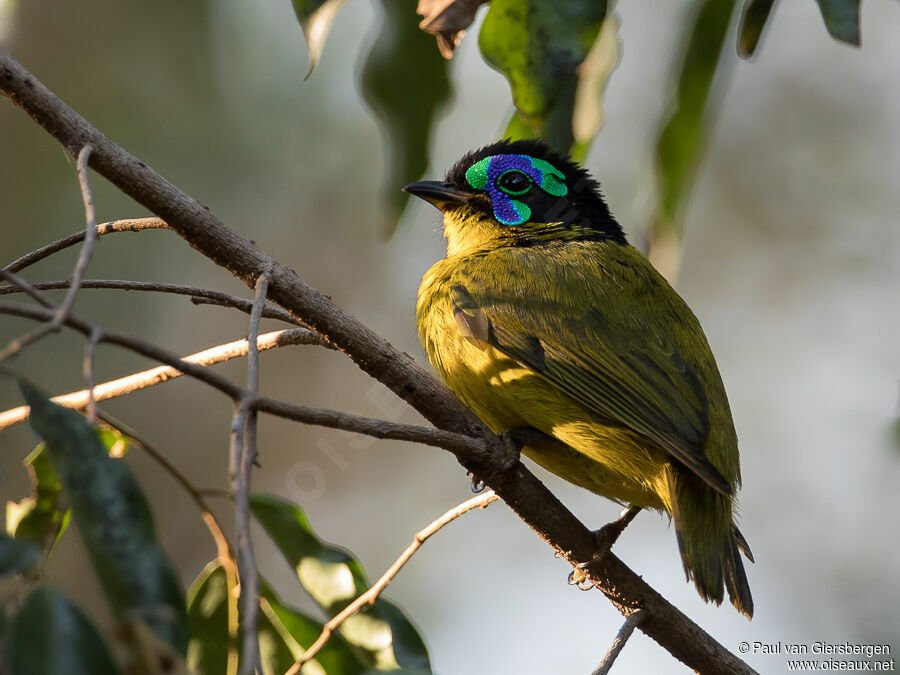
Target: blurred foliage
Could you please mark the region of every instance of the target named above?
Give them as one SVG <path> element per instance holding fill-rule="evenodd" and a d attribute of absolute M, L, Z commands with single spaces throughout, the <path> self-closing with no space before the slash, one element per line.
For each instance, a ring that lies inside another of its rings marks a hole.
<path fill-rule="evenodd" d="M 173 567 L 157 543 L 151 511 L 137 482 L 126 465 L 112 458 L 97 432 L 80 414 L 51 402 L 46 396 L 25 381 L 19 381 L 26 403 L 31 407 L 30 423 L 45 442 L 47 456 L 69 503 L 82 540 L 114 614 L 123 624 L 144 623 L 177 654 L 185 655 L 189 638 L 183 593 Z M 134 635 L 144 635 L 137 628 Z"/>
<path fill-rule="evenodd" d="M 250 506 L 254 516 L 277 546 L 288 563 L 295 571 L 301 585 L 328 616 L 337 614 L 370 586 L 362 565 L 350 552 L 322 541 L 314 533 L 304 512 L 294 504 L 273 496 L 256 494 L 251 496 Z M 356 647 L 372 667 L 403 667 L 430 669 L 429 657 L 423 639 L 398 607 L 380 598 L 371 607 L 345 621 L 340 630 L 346 641 Z"/>
<path fill-rule="evenodd" d="M 590 0 L 563 2 L 551 0 L 492 0 L 479 35 L 479 45 L 486 62 L 504 74 L 509 81 L 516 110 L 505 135 L 512 138 L 543 137 L 558 151 L 568 154 L 576 141 L 573 125 L 576 94 L 582 79 L 589 81 L 597 79 L 595 74 L 581 67 L 593 46 L 599 40 L 601 26 L 607 14 L 607 3 Z M 599 68 L 601 79 L 613 69 L 607 66 Z"/>
<path fill-rule="evenodd" d="M 819 7 L 828 32 L 835 39 L 858 47 L 861 43 L 859 22 L 860 8 L 860 0 L 816 0 Z"/>
<path fill-rule="evenodd" d="M 738 43 L 737 47 L 738 53 L 742 58 L 749 58 L 755 53 L 774 6 L 776 0 L 747 0 L 744 5 L 738 35 Z"/>
<path fill-rule="evenodd" d="M 436 50 L 431 39 L 419 29 L 416 16 L 409 4 L 400 0 L 379 0 L 383 13 L 382 26 L 367 58 L 360 78 L 363 97 L 382 127 L 385 148 L 386 178 L 383 198 L 385 214 L 379 228 L 385 236 L 391 236 L 409 198 L 400 189 L 406 184 L 421 177 L 428 167 L 430 137 L 436 114 L 449 97 L 450 87 L 447 63 Z"/>
<path fill-rule="evenodd" d="M 34 590 L 5 628 L 0 665 L 0 675 L 109 675 L 118 673 L 102 637 L 85 615 L 58 590 L 44 586 Z"/>
<path fill-rule="evenodd" d="M 295 13 L 303 31 L 308 46 L 309 58 L 309 67 L 304 79 L 308 79 L 315 68 L 321 56 L 330 27 L 336 16 L 337 12 L 346 0 L 292 0 Z"/>
<path fill-rule="evenodd" d="M 733 16 L 736 0 L 703 0 L 687 25 L 683 59 L 677 72 L 675 92 L 657 137 L 655 161 L 659 186 L 659 196 L 651 225 L 649 254 L 651 261 L 670 280 L 677 275 L 681 234 L 683 229 L 683 212 L 692 188 L 705 146 L 714 106 L 718 98 L 713 90 L 714 81 L 722 66 L 724 44 Z"/>
<path fill-rule="evenodd" d="M 829 34 L 836 40 L 856 46 L 861 44 L 859 21 L 860 9 L 860 0 L 816 0 Z M 775 0 L 746 0 L 742 12 L 741 22 L 738 34 L 738 54 L 743 58 L 750 58 L 756 50 L 775 4 Z"/>

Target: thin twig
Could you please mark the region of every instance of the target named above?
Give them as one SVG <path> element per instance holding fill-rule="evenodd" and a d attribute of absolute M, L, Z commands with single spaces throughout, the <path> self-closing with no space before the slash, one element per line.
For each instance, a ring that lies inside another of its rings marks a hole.
<path fill-rule="evenodd" d="M 96 417 L 132 440 L 184 489 L 201 512 L 204 521 L 212 536 L 217 548 L 218 557 L 233 559 L 233 552 L 223 529 L 206 501 L 205 496 L 209 491 L 196 488 L 165 456 L 148 441 L 131 427 L 103 411 L 98 411 Z"/>
<path fill-rule="evenodd" d="M 102 334 L 102 332 L 98 327 L 94 327 L 85 341 L 85 349 L 83 363 L 83 375 L 88 399 L 85 407 L 87 420 L 89 424 L 94 425 L 97 417 L 96 402 L 94 384 L 94 357 L 98 341 Z"/>
<path fill-rule="evenodd" d="M 612 666 L 625 644 L 631 636 L 635 628 L 646 618 L 647 614 L 646 610 L 642 609 L 638 609 L 629 615 L 626 619 L 613 642 L 598 667 L 593 671 L 592 675 L 608 675 Z"/>
<path fill-rule="evenodd" d="M 0 287 L 0 294 L 16 293 L 23 292 L 36 301 L 42 306 L 46 308 L 52 308 L 53 304 L 37 287 L 16 274 L 5 269 L 0 269 L 0 276 L 10 283 L 11 286 Z"/>
<path fill-rule="evenodd" d="M 450 509 L 423 529 L 416 533 L 411 543 L 380 578 L 370 587 L 325 624 L 321 633 L 314 643 L 306 650 L 304 654 L 284 675 L 297 675 L 303 666 L 311 660 L 325 645 L 334 633 L 344 622 L 367 606 L 374 604 L 380 595 L 402 568 L 418 550 L 426 540 L 455 519 L 476 508 L 485 508 L 491 503 L 500 498 L 492 491 L 486 491 Z"/>
<path fill-rule="evenodd" d="M 257 347 L 257 340 L 268 288 L 268 276 L 263 274 L 257 279 L 252 311 L 250 315 L 248 337 L 249 350 L 248 354 L 247 385 L 244 395 L 237 401 L 232 425 L 230 462 L 235 501 L 239 582 L 240 586 L 240 626 L 243 649 L 239 675 L 252 675 L 258 667 L 261 671 L 257 624 L 259 605 L 258 573 L 251 538 L 251 517 L 249 503 L 249 495 L 252 469 L 257 453 L 257 412 L 248 403 L 257 396 L 259 387 L 259 353 Z"/>
<path fill-rule="evenodd" d="M 184 374 L 180 369 L 170 366 L 158 366 L 153 368 L 99 384 L 94 387 L 94 397 L 97 402 L 129 394 L 180 377 Z M 240 340 L 216 346 L 184 357 L 184 362 L 201 366 L 207 366 L 245 356 L 249 349 L 247 340 Z M 257 348 L 261 351 L 291 345 L 318 344 L 317 336 L 306 329 L 296 328 L 262 334 L 257 341 Z M 54 397 L 54 402 L 65 407 L 76 409 L 83 409 L 89 404 L 90 396 L 86 389 Z M 29 406 L 21 406 L 0 413 L 0 430 L 26 420 L 30 411 Z M 96 341 L 106 341 L 107 335 L 99 334 Z M 95 334 L 92 329 L 86 335 Z"/>
<path fill-rule="evenodd" d="M 55 253 L 75 245 L 85 240 L 86 236 L 86 229 L 81 230 L 24 255 L 7 265 L 4 269 L 10 272 L 18 272 L 46 258 Z M 149 229 L 172 229 L 162 220 L 155 217 L 147 218 L 119 220 L 107 222 L 97 225 L 95 229 L 97 236 L 120 232 L 137 232 Z"/>
<path fill-rule="evenodd" d="M 92 144 L 84 144 L 77 155 L 77 172 L 84 204 L 86 217 L 85 237 L 72 276 L 71 284 L 62 303 L 58 307 L 51 320 L 33 331 L 10 342 L 0 354 L 0 362 L 14 356 L 27 346 L 59 330 L 72 310 L 86 269 L 91 257 L 96 239 L 96 220 L 92 194 L 87 173 L 88 162 L 93 149 Z"/>
<path fill-rule="evenodd" d="M 189 296 L 194 304 L 209 304 L 234 308 L 249 314 L 252 308 L 252 302 L 246 299 L 210 289 L 169 283 L 120 280 L 91 279 L 81 281 L 81 289 L 104 289 L 145 292 L 155 292 Z M 262 317 L 284 321 L 298 326 L 302 324 L 285 310 L 271 303 L 267 303 Z M 69 288 L 70 280 L 54 280 L 29 283 L 32 288 L 40 290 L 53 290 Z M 27 291 L 20 285 L 16 284 L 12 286 L 0 286 L 0 295 L 14 294 Z M 334 349 L 335 347 L 319 336 L 319 342 L 323 346 Z M 0 268 L 0 276 L 11 280 L 9 274 Z"/>

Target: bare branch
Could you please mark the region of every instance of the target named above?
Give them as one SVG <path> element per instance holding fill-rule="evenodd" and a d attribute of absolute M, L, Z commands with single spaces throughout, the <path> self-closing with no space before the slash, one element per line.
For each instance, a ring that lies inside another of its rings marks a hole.
<path fill-rule="evenodd" d="M 591 675 L 607 675 L 616 659 L 627 641 L 631 636 L 634 630 L 646 616 L 646 611 L 641 608 L 628 616 L 606 654 L 601 662 Z"/>
<path fill-rule="evenodd" d="M 81 289 L 105 289 L 129 291 L 152 292 L 189 296 L 194 304 L 210 304 L 234 308 L 249 314 L 252 308 L 252 302 L 246 299 L 210 289 L 169 283 L 122 280 L 89 279 L 81 282 Z M 299 321 L 282 308 L 267 302 L 262 317 L 275 319 L 296 325 L 302 325 Z M 69 288 L 70 280 L 54 280 L 30 283 L 31 288 L 39 290 L 53 290 Z M 11 281 L 15 285 L 0 287 L 0 296 L 28 291 L 19 284 L 11 280 L 19 277 L 10 276 L 10 273 L 0 269 L 0 275 Z M 335 347 L 319 336 L 318 342 L 323 346 L 334 349 Z"/>
<path fill-rule="evenodd" d="M 236 404 L 231 431 L 230 472 L 235 501 L 238 560 L 238 571 L 240 587 L 240 626 L 243 658 L 238 675 L 252 675 L 257 668 L 261 671 L 257 624 L 259 605 L 259 590 L 258 573 L 251 538 L 251 518 L 249 502 L 250 479 L 257 452 L 257 411 L 250 406 L 250 402 L 258 395 L 259 383 L 259 353 L 257 347 L 259 327 L 267 297 L 268 276 L 262 273 L 256 281 L 255 294 L 249 322 L 247 385 L 245 392 Z"/>
<path fill-rule="evenodd" d="M 85 352 L 83 362 L 83 375 L 88 399 L 86 406 L 86 417 L 89 424 L 93 426 L 96 422 L 97 415 L 95 394 L 94 389 L 94 357 L 98 341 L 101 336 L 102 332 L 99 328 L 94 327 L 91 331 L 85 342 Z"/>
<path fill-rule="evenodd" d="M 269 275 L 269 298 L 339 347 L 368 374 L 383 383 L 439 428 L 484 439 L 484 448 L 453 451 L 462 465 L 486 483 L 551 547 L 573 566 L 593 558 L 595 542 L 589 530 L 520 462 L 510 464 L 502 441 L 489 431 L 451 392 L 412 360 L 357 320 L 340 310 L 330 299 L 301 281 L 296 273 L 273 260 L 225 225 L 207 208 L 107 138 L 63 102 L 11 57 L 0 53 L 0 90 L 74 154 L 88 142 L 94 146 L 89 165 L 128 195 L 157 215 L 198 251 L 252 287 L 263 272 Z M 684 664 L 703 673 L 737 675 L 755 672 L 648 585 L 611 552 L 587 567 L 586 574 L 625 616 L 640 608 L 647 609 L 647 616 L 639 628 Z"/>
<path fill-rule="evenodd" d="M 306 650 L 304 654 L 284 675 L 298 675 L 303 666 L 311 660 L 325 645 L 337 629 L 348 619 L 368 606 L 373 605 L 384 590 L 427 539 L 454 520 L 475 508 L 485 508 L 499 498 L 493 491 L 487 491 L 468 500 L 449 510 L 417 533 L 411 543 L 380 578 L 368 589 L 349 604 L 339 613 L 324 624 L 322 632 L 313 644 Z"/>
<path fill-rule="evenodd" d="M 75 245 L 85 240 L 87 231 L 83 229 L 78 232 L 58 240 L 25 255 L 8 264 L 4 269 L 10 272 L 18 272 L 46 258 L 55 253 Z M 164 221 L 156 217 L 150 218 L 133 219 L 112 221 L 97 225 L 95 229 L 97 236 L 119 232 L 138 232 L 147 229 L 170 229 Z"/>

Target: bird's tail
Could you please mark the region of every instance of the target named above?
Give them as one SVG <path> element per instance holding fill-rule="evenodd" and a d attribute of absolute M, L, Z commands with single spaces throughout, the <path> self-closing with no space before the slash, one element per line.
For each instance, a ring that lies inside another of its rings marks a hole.
<path fill-rule="evenodd" d="M 753 602 L 741 555 L 741 552 L 753 563 L 753 557 L 747 542 L 733 521 L 731 497 L 723 495 L 709 487 L 692 474 L 667 469 L 672 516 L 686 577 L 694 582 L 699 594 L 707 601 L 721 604 L 726 589 L 731 602 L 737 610 L 749 618 L 753 616 Z"/>

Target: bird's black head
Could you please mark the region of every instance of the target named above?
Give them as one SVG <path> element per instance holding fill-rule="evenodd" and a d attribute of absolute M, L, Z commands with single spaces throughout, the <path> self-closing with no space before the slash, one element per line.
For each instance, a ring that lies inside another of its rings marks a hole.
<path fill-rule="evenodd" d="M 499 141 L 467 154 L 451 168 L 443 182 L 423 181 L 406 186 L 405 190 L 432 203 L 444 213 L 445 230 L 451 253 L 473 247 L 512 245 L 530 245 L 553 240 L 609 240 L 626 244 L 622 230 L 611 214 L 601 195 L 598 184 L 584 169 L 567 158 L 551 151 L 543 140 Z"/>

